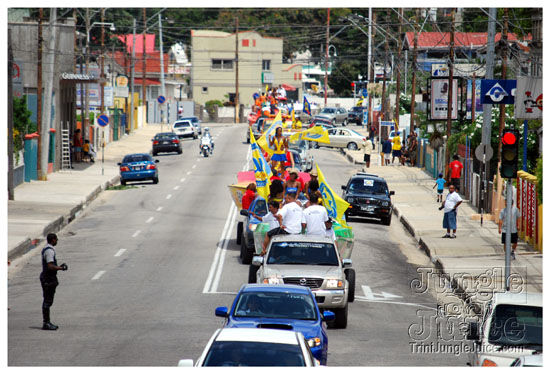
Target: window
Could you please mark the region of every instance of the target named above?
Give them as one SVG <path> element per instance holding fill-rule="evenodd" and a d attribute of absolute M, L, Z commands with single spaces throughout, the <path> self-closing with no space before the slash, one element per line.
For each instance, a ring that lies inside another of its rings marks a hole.
<path fill-rule="evenodd" d="M 242 46 L 245 47 L 249 47 L 249 40 L 247 39 L 243 39 L 242 42 Z"/>
<path fill-rule="evenodd" d="M 233 68 L 233 60 L 227 59 L 212 59 L 212 64 L 211 69 L 216 70 L 232 70 Z"/>
<path fill-rule="evenodd" d="M 271 70 L 271 60 L 262 60 L 262 70 L 267 71 Z"/>
<path fill-rule="evenodd" d="M 202 92 L 203 94 L 207 94 L 208 92 L 208 87 L 202 87 Z"/>

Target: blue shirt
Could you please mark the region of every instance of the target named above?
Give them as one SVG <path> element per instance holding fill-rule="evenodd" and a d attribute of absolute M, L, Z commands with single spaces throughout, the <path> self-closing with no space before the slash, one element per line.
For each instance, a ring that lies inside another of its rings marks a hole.
<path fill-rule="evenodd" d="M 447 181 L 443 178 L 438 178 L 436 181 L 438 189 L 438 190 L 442 190 L 444 189 L 444 185 L 446 182 Z"/>
<path fill-rule="evenodd" d="M 388 154 L 392 152 L 392 143 L 388 140 L 383 143 L 382 150 L 383 153 Z"/>

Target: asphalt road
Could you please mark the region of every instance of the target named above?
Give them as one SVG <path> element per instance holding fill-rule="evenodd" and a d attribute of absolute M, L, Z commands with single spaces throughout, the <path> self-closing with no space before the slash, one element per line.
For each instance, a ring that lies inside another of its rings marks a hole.
<path fill-rule="evenodd" d="M 160 184 L 140 183 L 125 189 L 106 191 L 79 217 L 59 234 L 58 261 L 69 263 L 69 271 L 59 273 L 60 284 L 52 311 L 52 321 L 61 327 L 57 332 L 41 331 L 41 292 L 38 276 L 41 270 L 40 257 L 35 255 L 19 272 L 8 277 L 8 366 L 175 366 L 180 358 L 197 358 L 213 333 L 224 322 L 213 315 L 216 306 L 229 306 L 237 290 L 247 279 L 248 267 L 239 263 L 239 247 L 235 242 L 238 213 L 232 206 L 227 185 L 235 182 L 237 171 L 247 170 L 248 145 L 244 144 L 245 126 L 211 126 L 217 144 L 212 158 L 199 156 L 197 141 L 184 141 L 182 155 L 157 155 Z M 329 366 L 371 366 L 464 365 L 467 358 L 446 354 L 412 354 L 410 328 L 419 323 L 418 310 L 434 310 L 438 302 L 431 294 L 414 294 L 409 283 L 416 277 L 416 265 L 409 262 L 407 252 L 417 251 L 411 239 L 395 219 L 389 228 L 375 221 L 357 220 L 351 222 L 357 238 L 352 258 L 357 276 L 356 301 L 350 306 L 348 328 L 344 330 L 329 330 Z M 335 191 L 356 170 L 336 150 L 322 149 L 314 151 L 315 158 Z M 430 334 L 426 342 L 437 342 L 437 336 Z"/>

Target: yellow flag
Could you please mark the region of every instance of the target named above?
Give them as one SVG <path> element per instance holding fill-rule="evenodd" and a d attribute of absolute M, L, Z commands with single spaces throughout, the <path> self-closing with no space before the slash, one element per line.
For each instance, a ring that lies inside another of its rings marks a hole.
<path fill-rule="evenodd" d="M 269 145 L 268 141 L 269 137 L 275 134 L 275 131 L 277 126 L 281 126 L 282 128 L 282 122 L 281 111 L 279 111 L 276 116 L 271 125 L 262 135 L 257 141 L 258 145 L 262 148 L 271 156 L 274 154 L 274 150 L 269 147 Z"/>
<path fill-rule="evenodd" d="M 324 175 L 318 165 L 316 165 L 317 169 L 319 185 L 319 190 L 322 195 L 323 206 L 327 209 L 328 216 L 332 218 L 344 227 L 349 228 L 344 218 L 344 214 L 350 205 L 333 191 L 326 181 Z"/>
<path fill-rule="evenodd" d="M 290 136 L 289 141 L 292 142 L 298 141 L 302 139 L 304 140 L 308 140 L 321 143 L 330 144 L 330 142 L 328 134 L 328 130 L 324 130 L 321 126 L 315 126 L 311 128 L 301 132 L 299 132 Z"/>
<path fill-rule="evenodd" d="M 256 185 L 258 194 L 267 200 L 269 195 L 270 191 L 269 192 L 271 182 L 270 178 L 271 178 L 273 174 L 269 165 L 266 161 L 260 148 L 255 139 L 253 134 L 252 129 L 250 129 L 251 135 L 250 134 L 252 153 L 252 158 L 254 166 Z"/>
<path fill-rule="evenodd" d="M 269 89 L 268 84 L 267 83 L 265 89 L 266 95 Z"/>

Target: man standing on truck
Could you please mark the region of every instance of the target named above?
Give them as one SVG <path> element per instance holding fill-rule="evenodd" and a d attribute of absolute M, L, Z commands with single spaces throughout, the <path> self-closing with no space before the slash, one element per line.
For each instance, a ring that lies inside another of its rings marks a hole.
<path fill-rule="evenodd" d="M 275 216 L 277 218 L 280 227 L 271 230 L 266 234 L 268 239 L 264 241 L 263 248 L 261 255 L 265 255 L 267 247 L 271 238 L 275 235 L 288 234 L 300 234 L 302 231 L 302 221 L 303 211 L 300 205 L 296 201 L 296 193 L 290 192 L 285 195 L 285 203 Z"/>

